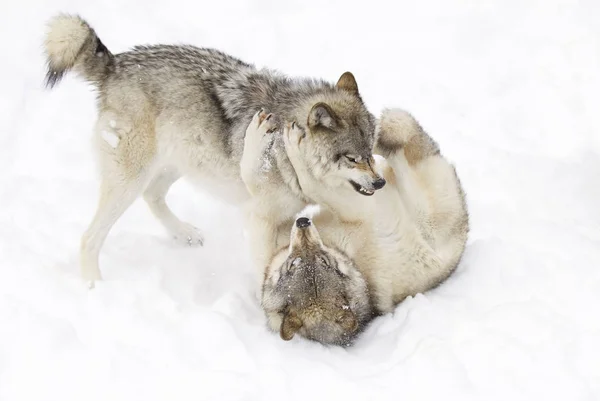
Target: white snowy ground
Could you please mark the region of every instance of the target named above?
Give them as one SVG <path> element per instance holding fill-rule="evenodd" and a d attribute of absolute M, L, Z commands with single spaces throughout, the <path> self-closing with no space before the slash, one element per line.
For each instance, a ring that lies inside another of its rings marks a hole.
<path fill-rule="evenodd" d="M 600 63 L 600 13 L 598 1 L 390 1 L 338 2 L 278 1 L 140 1 L 5 0 L 0 13 L 0 181 L 0 401 L 91 400 L 370 400 L 598 400 L 600 396 Z M 78 242 L 96 207 L 97 179 L 90 143 L 95 97 L 82 82 L 69 76 L 53 93 L 42 89 L 44 71 L 41 47 L 45 21 L 59 10 L 83 14 L 113 53 L 141 43 L 182 42 L 219 48 L 249 61 L 294 75 L 320 76 L 333 81 L 345 70 L 354 71 L 364 98 L 375 113 L 387 106 L 408 108 L 439 142 L 444 153 L 456 164 L 468 195 L 473 228 L 464 259 L 455 275 L 438 289 L 405 301 L 394 314 L 377 319 L 352 349 L 328 348 L 298 339 L 288 343 L 267 331 L 253 292 L 240 212 L 179 181 L 167 199 L 181 217 L 203 228 L 207 238 L 205 248 L 183 249 L 170 241 L 140 199 L 112 230 L 100 258 L 105 281 L 89 292 L 78 279 Z"/>

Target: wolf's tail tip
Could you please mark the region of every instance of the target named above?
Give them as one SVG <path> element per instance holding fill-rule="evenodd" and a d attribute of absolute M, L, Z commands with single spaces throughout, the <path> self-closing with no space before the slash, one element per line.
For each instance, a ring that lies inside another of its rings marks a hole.
<path fill-rule="evenodd" d="M 52 87 L 68 69 L 73 67 L 81 50 L 92 31 L 89 25 L 80 17 L 76 15 L 64 14 L 58 14 L 49 21 L 47 25 L 48 28 L 44 44 L 49 70 L 46 79 L 46 85 Z"/>

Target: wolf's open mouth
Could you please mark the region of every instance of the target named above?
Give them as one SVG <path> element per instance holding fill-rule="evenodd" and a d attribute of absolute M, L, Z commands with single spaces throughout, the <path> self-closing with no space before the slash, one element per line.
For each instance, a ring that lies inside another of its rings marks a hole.
<path fill-rule="evenodd" d="M 366 196 L 370 196 L 374 194 L 374 191 L 368 190 L 363 187 L 359 184 L 354 181 L 350 180 L 349 181 L 355 190 L 359 193 Z"/>

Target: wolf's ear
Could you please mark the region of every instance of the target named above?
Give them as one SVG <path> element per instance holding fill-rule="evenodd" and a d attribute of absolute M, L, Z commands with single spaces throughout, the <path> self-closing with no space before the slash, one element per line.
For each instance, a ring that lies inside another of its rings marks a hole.
<path fill-rule="evenodd" d="M 292 339 L 296 333 L 301 328 L 303 324 L 301 319 L 293 312 L 292 312 L 285 315 L 282 322 L 280 329 L 280 336 L 283 340 L 288 341 Z"/>
<path fill-rule="evenodd" d="M 334 111 L 332 110 L 330 106 L 323 102 L 319 102 L 314 105 L 311 110 L 308 117 L 308 126 L 311 128 L 315 128 L 319 126 L 330 129 L 333 129 L 337 124 L 338 118 Z"/>
<path fill-rule="evenodd" d="M 359 92 L 358 88 L 357 83 L 354 76 L 351 72 L 346 72 L 341 75 L 336 85 L 337 88 L 345 90 L 355 95 L 359 95 Z"/>
<path fill-rule="evenodd" d="M 344 330 L 351 333 L 355 331 L 358 327 L 358 322 L 356 318 L 354 313 L 350 310 L 345 310 L 343 314 L 336 321 Z"/>

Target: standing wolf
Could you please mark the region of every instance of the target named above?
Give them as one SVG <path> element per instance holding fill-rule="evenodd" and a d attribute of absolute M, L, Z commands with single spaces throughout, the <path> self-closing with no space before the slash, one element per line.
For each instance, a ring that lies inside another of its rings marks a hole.
<path fill-rule="evenodd" d="M 386 110 L 382 114 L 379 124 L 378 140 L 375 151 L 384 157 L 378 163 L 388 184 L 372 198 L 342 198 L 335 192 L 329 194 L 329 202 L 313 217 L 314 223 L 305 216 L 297 218 L 291 232 L 280 232 L 280 248 L 274 253 L 264 273 L 262 304 L 271 328 L 280 332 L 282 339 L 289 340 L 296 334 L 327 344 L 349 344 L 375 315 L 392 312 L 396 305 L 408 296 L 429 290 L 443 281 L 454 271 L 464 252 L 469 226 L 464 192 L 454 168 L 440 153 L 438 146 L 411 115 L 401 110 Z M 315 138 L 300 124 L 293 123 L 284 129 L 283 138 L 289 158 L 295 169 L 300 184 L 307 195 L 318 190 L 320 185 L 311 168 L 304 162 Z M 272 120 L 258 113 L 248 127 L 243 160 L 255 160 L 273 136 L 282 136 L 275 129 Z M 270 171 L 259 164 L 241 163 L 242 170 L 251 168 L 252 174 L 243 172 L 244 181 L 258 203 L 269 197 L 273 189 Z"/>
<path fill-rule="evenodd" d="M 53 88 L 71 68 L 97 88 L 99 116 L 95 128 L 95 141 L 100 152 L 101 180 L 99 205 L 95 216 L 81 240 L 81 265 L 83 278 L 92 282 L 101 278 L 98 262 L 99 251 L 112 226 L 139 195 L 143 195 L 153 213 L 171 234 L 189 244 L 202 244 L 203 238 L 196 228 L 178 219 L 165 203 L 165 196 L 170 186 L 181 176 L 188 176 L 203 185 L 214 195 L 236 203 L 246 199 L 247 192 L 240 177 L 240 165 L 246 128 L 257 109 L 264 108 L 287 120 L 303 121 L 314 138 L 305 162 L 313 168 L 321 186 L 310 198 L 303 192 L 281 142 L 272 143 L 268 158 L 277 174 L 278 196 L 271 198 L 260 208 L 253 207 L 251 219 L 260 220 L 263 234 L 254 238 L 255 263 L 262 267 L 265 255 L 271 254 L 277 228 L 289 220 L 309 202 L 320 202 L 319 195 L 334 191 L 355 191 L 363 195 L 371 195 L 386 183 L 373 169 L 372 149 L 375 139 L 374 117 L 368 112 L 359 94 L 355 78 L 348 72 L 343 74 L 335 86 L 323 81 L 287 78 L 269 70 L 262 70 L 219 51 L 188 46 L 139 46 L 120 54 L 112 54 L 86 22 L 77 16 L 59 15 L 51 20 L 45 43 L 48 67 L 46 83 Z"/>

